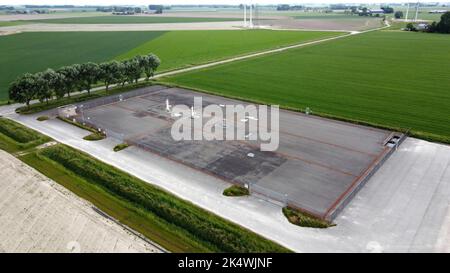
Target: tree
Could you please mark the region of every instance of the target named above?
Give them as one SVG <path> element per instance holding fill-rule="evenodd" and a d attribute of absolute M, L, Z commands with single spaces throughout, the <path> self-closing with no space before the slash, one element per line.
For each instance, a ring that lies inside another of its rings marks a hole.
<path fill-rule="evenodd" d="M 100 80 L 100 69 L 98 64 L 90 62 L 87 63 L 81 64 L 80 64 L 78 70 L 79 68 L 79 86 L 81 87 L 82 91 L 83 89 L 87 90 L 89 96 L 93 84 L 94 84 Z"/>
<path fill-rule="evenodd" d="M 68 66 L 64 66 L 57 70 L 57 73 L 62 75 L 64 82 L 59 87 L 57 96 L 60 98 L 64 96 L 64 92 L 70 99 L 70 95 L 72 91 L 73 92 L 78 84 L 79 80 L 79 65 L 75 64 L 76 65 Z M 61 97 L 61 93 L 63 94 Z"/>
<path fill-rule="evenodd" d="M 99 77 L 104 83 L 106 87 L 106 91 L 110 90 L 109 89 L 109 85 L 115 83 L 119 81 L 121 77 L 120 78 L 122 72 L 120 67 L 121 63 L 117 61 L 113 60 L 115 61 L 107 62 L 103 63 L 99 65 L 100 71 L 100 77 Z"/>
<path fill-rule="evenodd" d="M 417 31 L 416 27 L 413 25 L 415 24 L 409 23 L 406 25 L 406 30 L 411 31 Z"/>
<path fill-rule="evenodd" d="M 126 78 L 129 83 L 133 83 L 134 81 L 137 83 L 139 78 L 140 78 L 142 73 L 142 69 L 139 62 L 136 58 L 134 58 L 124 62 L 125 68 L 125 74 Z"/>
<path fill-rule="evenodd" d="M 49 100 L 53 97 L 53 84 L 55 80 L 56 74 L 56 72 L 51 69 L 47 69 L 47 70 L 43 72 L 39 72 L 35 74 L 36 80 L 35 84 L 40 86 L 38 88 L 37 98 L 38 98 L 40 102 L 46 101 L 47 105 Z"/>
<path fill-rule="evenodd" d="M 30 101 L 36 98 L 39 92 L 39 88 L 41 88 L 40 84 L 37 83 L 37 78 L 34 74 L 26 73 L 15 80 L 10 86 L 8 91 L 9 93 L 9 98 L 16 102 L 25 103 L 29 109 Z"/>
<path fill-rule="evenodd" d="M 395 18 L 398 19 L 403 18 L 403 16 L 404 16 L 402 11 L 396 11 L 394 15 Z"/>
<path fill-rule="evenodd" d="M 146 76 L 146 80 L 147 80 L 154 75 L 154 73 L 159 66 L 161 62 L 159 58 L 156 55 L 152 54 L 148 54 L 150 55 L 143 56 L 140 58 L 141 64 L 141 66 Z"/>
<path fill-rule="evenodd" d="M 441 19 L 439 23 L 438 22 L 436 27 L 437 28 L 437 32 L 444 33 L 450 33 L 450 12 L 445 12 L 441 17 Z"/>
<path fill-rule="evenodd" d="M 367 7 L 363 7 L 361 10 L 361 12 L 359 12 L 359 16 L 368 16 L 369 14 L 368 9 Z"/>
<path fill-rule="evenodd" d="M 125 62 L 119 62 L 117 78 L 117 82 L 121 84 L 122 88 L 124 86 L 128 78 L 127 79 L 126 70 L 126 66 Z"/>
<path fill-rule="evenodd" d="M 390 14 L 394 13 L 394 9 L 392 7 L 386 6 L 385 7 L 381 7 L 381 8 L 386 14 Z"/>
<path fill-rule="evenodd" d="M 56 77 L 54 78 L 53 85 L 54 94 L 56 95 L 57 99 L 63 98 L 67 93 L 70 98 L 70 92 L 67 92 L 67 87 L 66 78 L 63 74 L 56 72 Z"/>

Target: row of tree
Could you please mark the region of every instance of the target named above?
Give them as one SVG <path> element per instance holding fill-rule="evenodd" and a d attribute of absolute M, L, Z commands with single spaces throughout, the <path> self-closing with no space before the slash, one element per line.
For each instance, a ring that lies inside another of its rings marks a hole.
<path fill-rule="evenodd" d="M 71 93 L 86 90 L 89 96 L 93 85 L 99 82 L 103 82 L 107 92 L 111 84 L 119 84 L 123 86 L 127 83 L 135 83 L 144 73 L 147 80 L 152 77 L 160 64 L 159 58 L 153 54 L 139 56 L 120 62 L 115 60 L 99 64 L 91 62 L 80 64 L 76 64 L 62 67 L 56 70 L 50 69 L 33 74 L 27 73 L 17 78 L 9 87 L 9 98 L 15 102 L 24 103 L 29 106 L 31 100 L 37 99 L 42 102 L 47 102 L 54 97 L 58 99 L 66 96 L 70 97 Z"/>
<path fill-rule="evenodd" d="M 427 28 L 427 32 L 438 33 L 450 33 L 450 12 L 447 12 L 442 15 L 439 23 L 436 23 L 435 21 L 430 25 Z"/>

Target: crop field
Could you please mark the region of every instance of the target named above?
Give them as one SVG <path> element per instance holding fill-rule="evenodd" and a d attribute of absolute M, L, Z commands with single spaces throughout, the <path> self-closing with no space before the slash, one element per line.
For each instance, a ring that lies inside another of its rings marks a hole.
<path fill-rule="evenodd" d="M 379 31 L 354 36 L 313 46 L 296 49 L 285 52 L 224 65 L 200 71 L 177 75 L 163 80 L 184 86 L 207 91 L 222 95 L 275 104 L 300 110 L 308 107 L 315 113 L 394 128 L 410 129 L 415 136 L 446 142 L 450 142 L 450 94 L 448 90 L 450 83 L 450 36 L 434 34 Z"/>
<path fill-rule="evenodd" d="M 25 24 L 28 22 L 25 21 L 0 21 L 0 27 L 4 27 L 13 26 Z"/>
<path fill-rule="evenodd" d="M 212 22 L 233 21 L 237 21 L 240 19 L 232 18 L 212 18 L 190 17 L 167 17 L 145 16 L 96 16 L 94 17 L 81 17 L 65 18 L 51 19 L 33 20 L 33 22 L 43 23 L 66 24 L 143 24 L 166 23 L 182 23 L 205 22 Z"/>
<path fill-rule="evenodd" d="M 57 32 L 53 33 L 24 33 L 0 37 L 0 100 L 7 100 L 7 89 L 10 82 L 20 75 L 26 72 L 36 72 L 50 67 L 55 68 L 65 65 L 90 61 L 98 62 L 108 60 L 119 54 L 127 51 L 164 33 L 165 32 L 78 32 L 68 33 Z"/>
<path fill-rule="evenodd" d="M 158 55 L 162 61 L 160 71 L 173 69 L 199 63 L 272 48 L 335 35 L 340 33 L 318 32 L 269 31 L 175 31 L 171 32 L 155 31 L 153 32 L 73 32 L 25 33 L 0 37 L 0 100 L 7 100 L 7 89 L 10 82 L 20 75 L 26 72 L 35 72 L 49 68 L 57 68 L 61 66 L 90 61 L 99 62 L 115 59 L 122 59 L 152 52 Z"/>
<path fill-rule="evenodd" d="M 162 61 L 160 70 L 166 70 L 193 65 L 223 58 L 240 55 L 250 52 L 254 52 L 277 47 L 290 45 L 302 42 L 340 35 L 343 33 L 329 32 L 321 32 L 277 31 L 265 30 L 243 31 L 225 30 L 223 31 L 186 31 L 168 32 L 157 39 L 152 40 L 137 47 L 122 55 L 118 56 L 119 59 L 125 59 L 138 55 L 153 52 L 159 56 Z"/>

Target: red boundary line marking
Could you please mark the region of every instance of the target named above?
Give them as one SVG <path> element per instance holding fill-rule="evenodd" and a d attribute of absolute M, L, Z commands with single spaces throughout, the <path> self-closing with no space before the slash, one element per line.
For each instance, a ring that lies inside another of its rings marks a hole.
<path fill-rule="evenodd" d="M 390 148 L 386 147 L 372 162 L 369 166 L 362 174 L 355 178 L 355 179 L 349 187 L 335 200 L 331 206 L 326 212 L 324 215 L 324 218 L 328 216 L 330 212 L 334 210 L 337 206 L 347 195 L 350 191 L 364 179 L 375 166 L 380 160 L 381 159 L 389 152 Z"/>

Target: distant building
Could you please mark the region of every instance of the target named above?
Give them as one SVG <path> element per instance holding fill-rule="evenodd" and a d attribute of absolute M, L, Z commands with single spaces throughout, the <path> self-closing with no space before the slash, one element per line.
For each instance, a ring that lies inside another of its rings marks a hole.
<path fill-rule="evenodd" d="M 425 23 L 420 23 L 416 25 L 416 29 L 421 31 L 422 30 L 426 30 L 428 28 L 429 24 Z"/>
<path fill-rule="evenodd" d="M 385 11 L 382 9 L 370 9 L 364 8 L 362 9 L 358 9 L 357 12 L 360 16 L 377 16 L 385 14 Z"/>
<path fill-rule="evenodd" d="M 385 11 L 382 9 L 371 9 L 370 8 L 369 13 L 373 15 L 374 14 L 385 14 Z"/>
<path fill-rule="evenodd" d="M 448 12 L 447 10 L 430 10 L 429 13 L 432 14 L 442 14 Z"/>

